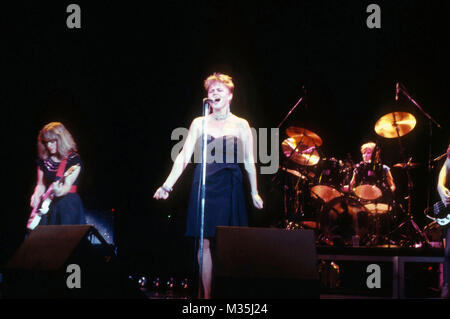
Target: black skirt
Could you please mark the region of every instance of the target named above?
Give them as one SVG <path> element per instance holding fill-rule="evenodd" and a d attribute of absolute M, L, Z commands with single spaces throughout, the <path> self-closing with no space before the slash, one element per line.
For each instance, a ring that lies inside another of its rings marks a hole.
<path fill-rule="evenodd" d="M 50 206 L 48 214 L 43 215 L 39 225 L 75 225 L 86 224 L 84 209 L 81 199 L 77 193 L 71 193 L 59 198 L 55 198 L 52 202 Z"/>

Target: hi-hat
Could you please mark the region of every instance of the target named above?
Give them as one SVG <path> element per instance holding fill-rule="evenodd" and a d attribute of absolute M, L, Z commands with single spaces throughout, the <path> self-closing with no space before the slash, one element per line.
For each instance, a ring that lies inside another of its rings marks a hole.
<path fill-rule="evenodd" d="M 315 133 L 311 131 L 304 128 L 292 126 L 286 129 L 286 133 L 288 137 L 295 138 L 296 142 L 310 146 L 317 146 L 317 147 L 322 145 L 322 139 Z"/>
<path fill-rule="evenodd" d="M 301 165 L 311 166 L 315 165 L 319 162 L 320 158 L 319 154 L 315 146 L 301 143 L 297 141 L 295 137 L 291 137 L 286 139 L 282 143 L 282 150 L 285 156 L 294 162 Z M 299 140 L 304 142 L 304 139 Z"/>
<path fill-rule="evenodd" d="M 375 127 L 375 132 L 379 135 L 386 138 L 394 138 L 403 136 L 407 134 L 414 129 L 416 123 L 416 119 L 412 114 L 405 112 L 393 112 L 383 116 L 376 122 Z"/>

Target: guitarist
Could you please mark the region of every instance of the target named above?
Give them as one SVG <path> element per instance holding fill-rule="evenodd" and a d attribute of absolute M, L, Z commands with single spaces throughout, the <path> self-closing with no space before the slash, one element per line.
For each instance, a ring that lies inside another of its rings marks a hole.
<path fill-rule="evenodd" d="M 43 127 L 39 133 L 37 145 L 39 157 L 37 161 L 37 183 L 33 194 L 30 201 L 31 208 L 41 204 L 41 197 L 53 183 L 53 188 L 50 206 L 47 214 L 43 215 L 39 225 L 59 225 L 86 224 L 83 204 L 77 192 L 78 177 L 80 172 L 81 163 L 80 156 L 76 153 L 77 149 L 76 144 L 69 131 L 65 128 L 63 124 L 58 122 L 51 122 Z M 71 174 L 64 178 L 64 183 L 58 182 L 67 170 L 71 167 L 78 164 L 78 168 Z"/>
<path fill-rule="evenodd" d="M 447 186 L 450 185 L 448 178 L 450 171 L 450 144 L 447 150 L 447 156 L 446 160 L 441 169 L 439 175 L 437 187 L 438 192 L 442 201 L 446 207 L 450 207 L 450 192 Z M 444 232 L 446 232 L 445 237 L 445 249 L 444 268 L 443 272 L 444 278 L 444 284 L 442 288 L 441 295 L 444 298 L 449 298 L 449 286 L 450 264 L 450 232 L 449 227 L 446 227 Z"/>

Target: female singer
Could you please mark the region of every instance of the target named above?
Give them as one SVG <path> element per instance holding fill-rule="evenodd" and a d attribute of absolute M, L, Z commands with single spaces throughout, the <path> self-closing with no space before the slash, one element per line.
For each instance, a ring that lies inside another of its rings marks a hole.
<path fill-rule="evenodd" d="M 208 158 L 206 168 L 206 180 L 205 203 L 202 275 L 203 297 L 209 300 L 211 291 L 212 270 L 211 241 L 215 238 L 216 226 L 248 226 L 242 175 L 238 162 L 238 155 L 242 154 L 245 169 L 249 179 L 253 204 L 257 209 L 262 209 L 263 202 L 258 192 L 256 171 L 253 153 L 253 139 L 250 127 L 247 121 L 231 113 L 230 106 L 233 97 L 234 85 L 230 76 L 215 72 L 204 81 L 204 87 L 207 93 L 207 98 L 211 100 L 211 113 L 205 117 L 208 136 L 208 145 L 213 142 L 216 150 L 207 156 L 217 155 L 217 151 L 224 156 L 219 160 Z M 201 147 L 203 117 L 197 117 L 192 122 L 183 148 L 174 162 L 171 172 L 162 186 L 157 189 L 153 197 L 157 199 L 167 199 L 175 183 L 182 173 L 189 162 L 196 147 Z M 188 209 L 186 236 L 200 238 L 200 224 L 198 187 L 201 182 L 201 163 L 197 163 L 195 170 Z"/>

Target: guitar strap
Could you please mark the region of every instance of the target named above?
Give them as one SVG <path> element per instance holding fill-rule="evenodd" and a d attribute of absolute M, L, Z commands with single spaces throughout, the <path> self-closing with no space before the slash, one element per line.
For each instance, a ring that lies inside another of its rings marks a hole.
<path fill-rule="evenodd" d="M 60 180 L 64 175 L 65 171 L 65 170 L 67 163 L 68 158 L 70 154 L 69 154 L 62 160 L 58 168 L 56 175 L 57 178 L 58 176 Z M 70 190 L 69 193 L 76 193 L 77 189 L 77 187 L 76 185 L 72 185 Z"/>
<path fill-rule="evenodd" d="M 62 178 L 64 176 L 65 168 L 67 164 L 67 162 L 68 156 L 67 156 L 61 161 L 56 174 L 56 177 Z"/>

